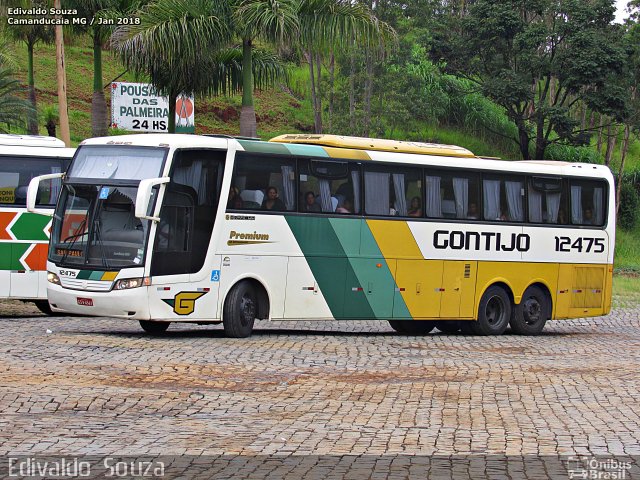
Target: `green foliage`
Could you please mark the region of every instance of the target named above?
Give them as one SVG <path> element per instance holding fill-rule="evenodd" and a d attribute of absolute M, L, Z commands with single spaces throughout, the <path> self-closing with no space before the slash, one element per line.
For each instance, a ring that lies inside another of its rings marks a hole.
<path fill-rule="evenodd" d="M 546 158 L 552 160 L 576 163 L 575 162 L 598 164 L 603 164 L 603 158 L 596 150 L 591 147 L 583 146 L 575 146 L 563 144 L 550 144 L 546 150 Z"/>
<path fill-rule="evenodd" d="M 17 80 L 12 75 L 14 74 L 8 69 L 0 66 L 0 133 L 9 133 L 12 127 L 24 127 L 28 115 L 35 115 L 35 110 L 30 102 L 18 96 L 24 91 Z"/>
<path fill-rule="evenodd" d="M 623 182 L 620 195 L 620 207 L 618 215 L 618 225 L 620 228 L 628 231 L 634 229 L 638 220 L 638 208 L 640 208 L 640 198 L 636 189 L 630 182 Z"/>
<path fill-rule="evenodd" d="M 539 0 L 510 0 L 506 1 L 477 0 L 471 3 L 467 15 L 453 16 L 447 11 L 434 23 L 435 39 L 431 53 L 433 59 L 446 62 L 448 71 L 467 78 L 477 84 L 477 90 L 503 107 L 518 130 L 518 141 L 523 158 L 530 158 L 530 147 L 534 146 L 535 158 L 544 158 L 546 147 L 561 138 L 572 143 L 575 139 L 577 122 L 570 115 L 570 105 L 581 100 L 587 103 L 591 109 L 618 118 L 624 118 L 627 105 L 621 82 L 625 53 L 622 42 L 622 27 L 611 24 L 614 11 L 611 0 L 597 0 L 590 2 Z"/>
<path fill-rule="evenodd" d="M 640 273 L 640 225 L 636 225 L 634 229 L 630 230 L 626 230 L 619 228 L 616 231 L 616 243 L 614 264 L 616 271 L 631 272 Z"/>

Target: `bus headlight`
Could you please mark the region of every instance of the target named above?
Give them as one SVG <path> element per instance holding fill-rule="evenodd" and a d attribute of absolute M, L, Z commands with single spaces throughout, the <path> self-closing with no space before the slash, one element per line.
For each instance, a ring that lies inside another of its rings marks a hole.
<path fill-rule="evenodd" d="M 117 281 L 114 286 L 114 290 L 121 290 L 141 287 L 142 286 L 147 286 L 151 284 L 151 277 L 144 277 L 142 278 L 136 278 L 122 279 Z"/>
<path fill-rule="evenodd" d="M 47 279 L 49 283 L 54 283 L 52 284 L 60 285 L 61 283 L 59 278 L 57 274 L 48 271 L 47 274 Z"/>

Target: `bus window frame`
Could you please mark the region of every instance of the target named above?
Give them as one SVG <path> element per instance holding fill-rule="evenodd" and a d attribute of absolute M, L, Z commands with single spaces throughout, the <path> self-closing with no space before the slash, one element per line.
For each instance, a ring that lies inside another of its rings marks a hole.
<path fill-rule="evenodd" d="M 62 161 L 61 169 L 63 170 L 60 172 L 65 174 L 61 179 L 61 189 L 65 181 L 66 172 L 67 172 L 71 164 L 73 157 L 67 157 L 56 155 L 39 155 L 39 156 L 20 154 L 21 155 L 4 154 L 0 154 L 0 159 L 12 158 L 13 159 L 25 159 L 28 161 L 46 159 L 58 159 Z M 19 205 L 7 203 L 0 203 L 0 208 L 7 208 L 26 209 L 27 205 Z M 36 206 L 39 209 L 55 210 L 57 202 L 53 204 L 41 204 L 37 203 Z"/>

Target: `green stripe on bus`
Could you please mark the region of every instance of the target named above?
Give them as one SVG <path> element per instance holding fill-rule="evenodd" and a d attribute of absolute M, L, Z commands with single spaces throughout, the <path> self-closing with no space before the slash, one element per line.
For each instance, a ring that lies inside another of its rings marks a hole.
<path fill-rule="evenodd" d="M 351 308 L 344 310 L 356 300 L 358 304 L 358 316 L 364 318 L 374 318 L 374 313 L 367 302 L 357 301 L 364 296 L 364 292 L 353 291 L 352 288 L 358 286 L 357 276 L 345 254 L 344 249 L 328 218 L 318 217 L 286 216 L 286 220 L 298 243 L 328 305 L 334 318 L 353 318 Z M 360 220 L 356 220 L 352 223 L 357 227 Z"/>
<path fill-rule="evenodd" d="M 25 270 L 25 266 L 20 261 L 20 259 L 31 245 L 28 243 L 4 243 L 0 243 L 0 270 Z"/>
<path fill-rule="evenodd" d="M 245 151 L 249 152 L 262 153 L 283 155 L 288 156 L 290 154 L 286 147 L 282 144 L 248 140 L 237 140 L 241 145 Z"/>
<path fill-rule="evenodd" d="M 48 238 L 44 230 L 51 218 L 47 216 L 24 212 L 18 219 L 11 228 L 12 232 L 18 240 L 43 240 L 47 242 Z"/>
<path fill-rule="evenodd" d="M 326 151 L 322 147 L 314 145 L 285 144 L 283 144 L 292 155 L 304 156 L 317 157 L 329 157 Z"/>

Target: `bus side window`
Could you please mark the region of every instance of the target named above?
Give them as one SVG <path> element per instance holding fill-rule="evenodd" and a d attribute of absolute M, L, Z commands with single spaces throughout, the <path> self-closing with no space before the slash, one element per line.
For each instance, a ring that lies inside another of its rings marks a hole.
<path fill-rule="evenodd" d="M 442 171 L 427 171 L 425 178 L 425 210 L 427 217 L 436 218 L 452 218 L 464 220 L 479 218 L 478 211 L 480 188 L 479 175 L 471 173 Z"/>
<path fill-rule="evenodd" d="M 296 206 L 295 163 L 290 157 L 281 157 L 265 156 L 249 152 L 238 152 L 231 184 L 239 189 L 242 205 L 235 208 L 241 210 L 261 210 L 268 197 L 267 190 L 273 187 L 277 191 L 278 206 L 274 211 L 294 211 Z"/>
<path fill-rule="evenodd" d="M 566 187 L 566 183 L 559 178 L 533 177 L 529 181 L 528 192 L 528 202 L 529 222 L 536 223 L 561 224 L 566 222 L 567 200 Z"/>
<path fill-rule="evenodd" d="M 406 216 L 422 217 L 422 208 L 421 173 L 419 169 L 402 166 L 398 167 L 376 166 L 364 165 L 365 211 L 369 215 L 397 216 L 408 217 Z"/>
<path fill-rule="evenodd" d="M 605 205 L 606 199 L 605 195 L 606 189 L 604 182 L 584 180 L 572 180 L 570 182 L 571 222 L 573 225 L 596 226 L 602 226 L 604 222 Z"/>
<path fill-rule="evenodd" d="M 483 216 L 486 221 L 498 221 L 523 222 L 525 218 L 524 205 L 524 178 L 513 175 L 507 176 L 500 176 L 486 175 L 483 179 L 483 203 L 484 209 Z"/>
<path fill-rule="evenodd" d="M 325 213 L 357 214 L 361 212 L 360 187 L 360 173 L 358 164 L 341 161 L 327 161 L 323 159 L 310 159 L 299 161 L 299 190 L 301 195 L 305 196 L 311 191 L 316 197 L 312 207 L 307 207 L 306 198 L 300 198 L 300 212 Z"/>

